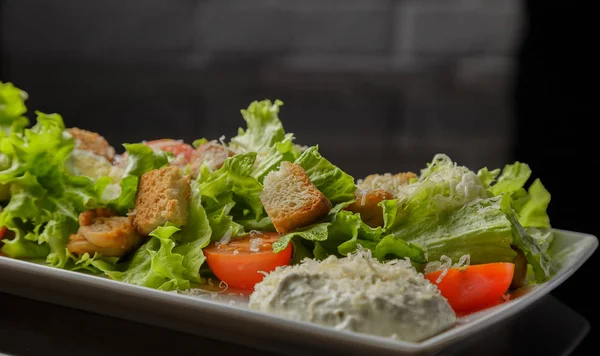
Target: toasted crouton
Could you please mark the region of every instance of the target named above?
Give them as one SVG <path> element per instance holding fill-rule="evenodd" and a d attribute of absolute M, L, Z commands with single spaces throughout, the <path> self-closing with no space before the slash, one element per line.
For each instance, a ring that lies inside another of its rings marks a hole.
<path fill-rule="evenodd" d="M 221 168 L 226 159 L 234 155 L 235 153 L 227 147 L 218 143 L 215 140 L 201 145 L 194 151 L 190 160 L 190 171 L 194 179 L 198 176 L 201 167 L 204 163 L 212 170 Z"/>
<path fill-rule="evenodd" d="M 147 235 L 157 227 L 166 223 L 167 221 L 176 225 L 186 225 L 188 218 L 189 202 L 191 193 L 190 180 L 189 174 L 184 176 L 179 168 L 170 166 L 166 166 L 156 170 L 149 171 L 141 176 L 135 202 L 135 211 L 133 221 L 133 225 L 140 234 Z"/>
<path fill-rule="evenodd" d="M 305 226 L 325 216 L 332 209 L 332 204 L 312 183 L 306 173 L 299 165 L 288 162 L 282 162 L 279 171 L 271 171 L 264 179 L 264 188 L 260 198 L 274 226 L 279 233 L 284 233 L 292 231 L 300 227 Z"/>
<path fill-rule="evenodd" d="M 75 143 L 75 147 L 78 149 L 90 151 L 97 155 L 105 157 L 107 160 L 112 161 L 114 157 L 115 153 L 115 149 L 111 146 L 109 144 L 106 139 L 97 133 L 77 128 L 70 128 L 66 130 L 74 137 Z"/>
<path fill-rule="evenodd" d="M 390 173 L 380 174 L 376 174 L 368 175 L 365 179 L 357 181 L 357 186 L 359 190 L 363 191 L 371 189 L 381 189 L 386 191 L 394 195 L 397 195 L 399 187 L 406 185 L 410 182 L 410 180 L 417 177 L 416 173 L 410 172 L 404 172 L 393 175 Z"/>
<path fill-rule="evenodd" d="M 385 190 L 381 189 L 368 189 L 370 190 L 358 191 L 357 194 L 357 200 L 344 209 L 360 214 L 362 220 L 368 225 L 375 228 L 384 224 L 383 215 L 383 209 L 377 204 L 380 202 L 385 200 L 394 199 L 393 195 Z"/>

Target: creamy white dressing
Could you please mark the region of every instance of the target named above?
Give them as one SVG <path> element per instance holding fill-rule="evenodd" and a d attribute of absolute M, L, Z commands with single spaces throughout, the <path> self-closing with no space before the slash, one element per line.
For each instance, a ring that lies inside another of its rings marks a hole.
<path fill-rule="evenodd" d="M 93 179 L 97 179 L 108 175 L 114 183 L 118 182 L 122 177 L 124 170 L 118 166 L 114 166 L 104 157 L 96 154 L 90 151 L 75 148 L 65 163 L 65 167 L 69 173 L 76 175 L 83 175 Z"/>
<path fill-rule="evenodd" d="M 398 260 L 382 263 L 371 257 L 369 250 L 359 250 L 356 254 L 343 258 L 329 257 L 323 261 L 305 260 L 300 265 L 280 267 L 268 275 L 256 286 L 249 303 L 250 309 L 271 313 L 296 320 L 307 321 L 346 330 L 416 342 L 432 336 L 452 326 L 456 321 L 456 316 L 446 299 L 442 297 L 437 288 L 416 271 L 408 261 Z"/>

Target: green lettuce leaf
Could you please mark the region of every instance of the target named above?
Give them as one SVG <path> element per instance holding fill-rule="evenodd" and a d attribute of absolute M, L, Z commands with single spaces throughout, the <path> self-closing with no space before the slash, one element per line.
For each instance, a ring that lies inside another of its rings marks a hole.
<path fill-rule="evenodd" d="M 462 255 L 469 254 L 473 264 L 477 264 L 493 262 L 511 262 L 516 255 L 511 246 L 513 240 L 512 225 L 496 201 L 490 199 L 481 201 L 475 204 L 464 206 L 460 209 L 435 216 L 427 216 L 417 221 L 412 221 L 393 232 L 394 236 L 419 247 L 426 251 L 428 261 L 439 260 L 443 254 L 449 257 L 456 262 Z"/>
<path fill-rule="evenodd" d="M 238 135 L 232 138 L 229 147 L 235 152 L 239 153 L 256 152 L 256 156 L 254 165 L 250 175 L 262 183 L 265 176 L 271 171 L 276 169 L 282 161 L 287 161 L 292 162 L 300 156 L 301 152 L 299 148 L 293 144 L 294 135 L 290 133 L 286 134 L 278 115 L 283 102 L 279 100 L 272 102 L 269 100 L 253 101 L 246 110 L 241 110 L 242 115 L 247 124 L 247 130 L 240 128 L 238 131 Z"/>
<path fill-rule="evenodd" d="M 400 259 L 408 257 L 414 262 L 419 263 L 426 263 L 427 261 L 424 250 L 416 245 L 407 242 L 402 239 L 396 238 L 391 234 L 384 237 L 375 245 L 374 256 L 381 261 L 383 261 L 392 258 L 398 258 Z"/>
<path fill-rule="evenodd" d="M 78 256 L 73 255 L 68 252 L 69 262 L 66 268 L 70 270 L 88 273 L 96 275 L 100 274 L 104 274 L 107 272 L 115 271 L 117 263 L 119 259 L 118 257 L 106 257 L 97 253 L 92 256 L 88 253 Z"/>
<path fill-rule="evenodd" d="M 325 241 L 328 237 L 328 227 L 332 224 L 329 222 L 324 222 L 311 225 L 307 227 L 302 228 L 290 233 L 284 235 L 277 241 L 273 243 L 273 251 L 277 253 L 285 249 L 293 238 L 297 237 L 311 241 Z"/>
<path fill-rule="evenodd" d="M 175 233 L 181 230 L 177 227 L 168 225 L 159 227 L 150 234 L 150 240 L 140 247 L 136 252 L 124 271 L 107 271 L 106 273 L 110 278 L 132 284 L 163 290 L 168 290 L 189 289 L 191 283 L 184 277 L 185 269 L 183 265 L 184 256 L 173 252 L 175 245 L 175 241 L 170 237 Z"/>
<path fill-rule="evenodd" d="M 477 175 L 482 183 L 486 189 L 489 189 L 491 185 L 495 182 L 497 177 L 500 173 L 500 169 L 496 169 L 491 171 L 490 172 L 486 166 L 478 171 Z"/>
<path fill-rule="evenodd" d="M 319 243 L 327 255 L 333 255 L 344 256 L 355 251 L 360 240 L 367 241 L 379 241 L 382 233 L 382 227 L 373 228 L 364 223 L 360 218 L 359 214 L 350 212 L 343 210 L 336 214 L 331 224 L 328 228 L 328 239 Z"/>
<path fill-rule="evenodd" d="M 354 200 L 356 188 L 353 177 L 343 171 L 339 168 L 332 164 L 326 159 L 319 154 L 318 150 L 318 146 L 313 146 L 304 151 L 300 157 L 295 162 L 303 168 L 306 172 L 311 181 L 334 205 L 343 202 Z"/>
<path fill-rule="evenodd" d="M 517 215 L 519 223 L 523 226 L 527 227 L 544 228 L 551 228 L 550 221 L 547 211 L 551 198 L 550 194 L 538 178 L 530 185 L 528 192 L 517 199 L 513 195 L 513 206 Z"/>
<path fill-rule="evenodd" d="M 70 234 L 77 230 L 79 213 L 97 204 L 98 200 L 89 179 L 74 177 L 65 172 L 65 161 L 74 147 L 74 140 L 64 129 L 64 124 L 61 115 L 38 113 L 37 123 L 30 129 L 25 129 L 22 135 L 14 134 L 3 140 L 1 147 L 4 154 L 11 157 L 11 166 L 0 172 L 0 183 L 10 184 L 10 200 L 0 214 L 0 224 L 15 232 L 16 236 L 13 241 L 3 241 L 2 251 L 11 257 L 24 258 L 40 258 L 43 251 L 47 251 L 46 262 L 55 267 L 65 267 L 67 263 L 66 245 Z M 23 239 L 43 246 L 35 249 L 31 244 L 25 244 Z"/>
<path fill-rule="evenodd" d="M 131 260 L 122 267 L 120 271 L 107 271 L 106 274 L 111 278 L 133 284 L 164 290 L 188 290 L 193 283 L 201 283 L 200 269 L 206 258 L 201 250 L 209 244 L 212 231 L 210 227 L 208 218 L 202 205 L 200 189 L 200 184 L 197 180 L 192 183 L 192 194 L 190 208 L 189 223 L 181 229 L 168 223 L 155 229 L 150 235 L 150 240 L 138 249 Z"/>
<path fill-rule="evenodd" d="M 280 163 L 284 161 L 293 162 L 300 156 L 301 152 L 293 143 L 294 138 L 293 134 L 286 134 L 284 138 L 281 142 L 277 142 L 266 152 L 262 152 L 258 154 L 256 162 L 252 171 L 251 175 L 257 179 L 262 183 L 265 176 L 271 171 L 277 169 Z"/>
<path fill-rule="evenodd" d="M 514 214 L 507 215 L 513 226 L 514 245 L 521 249 L 524 253 L 527 259 L 528 264 L 532 266 L 536 281 L 541 282 L 545 280 L 555 272 L 548 253 L 549 247 L 553 239 L 553 235 L 552 231 L 548 231 L 533 229 L 527 229 L 522 226 Z"/>
<path fill-rule="evenodd" d="M 276 231 L 276 230 L 269 216 L 266 216 L 260 219 L 237 220 L 237 223 L 241 225 L 244 229 L 246 231 L 256 230 L 259 231 L 272 232 Z"/>
<path fill-rule="evenodd" d="M 123 145 L 127 153 L 127 165 L 120 181 L 116 196 L 113 192 L 108 192 L 107 187 L 112 186 L 114 190 L 114 185 L 111 178 L 107 176 L 99 179 L 95 182 L 95 187 L 96 195 L 102 198 L 102 204 L 116 211 L 120 214 L 125 214 L 128 210 L 133 208 L 138 187 L 139 177 L 145 173 L 154 169 L 158 169 L 168 164 L 168 157 L 166 152 L 157 150 L 156 151 L 144 144 L 139 143 L 137 144 L 125 144 Z"/>
<path fill-rule="evenodd" d="M 28 97 L 27 93 L 17 88 L 11 83 L 4 83 L 0 81 L 0 136 L 7 136 L 14 132 L 19 132 L 30 124 L 27 117 L 23 116 L 27 111 L 25 104 L 25 101 Z"/>
<path fill-rule="evenodd" d="M 490 188 L 491 193 L 495 196 L 505 193 L 514 193 L 524 186 L 530 177 L 532 172 L 528 165 L 520 162 L 515 162 L 514 164 L 506 165 L 495 183 Z"/>
<path fill-rule="evenodd" d="M 240 154 L 227 158 L 221 168 L 215 171 L 211 171 L 205 166 L 201 167 L 199 178 L 199 188 L 203 199 L 203 203 L 209 218 L 210 225 L 213 230 L 213 240 L 219 240 L 229 229 L 233 237 L 243 234 L 244 230 L 243 226 L 234 221 L 252 221 L 257 222 L 262 220 L 266 214 L 260 200 L 260 194 L 262 190 L 262 184 L 255 178 L 251 174 L 256 158 L 256 152 L 249 152 L 244 154 Z"/>
<path fill-rule="evenodd" d="M 284 131 L 283 126 L 277 115 L 283 102 L 279 100 L 272 102 L 269 100 L 262 101 L 255 101 L 251 103 L 247 109 L 241 111 L 243 117 L 247 124 L 247 130 L 240 128 L 237 136 L 232 138 L 229 145 L 234 151 L 239 153 L 252 152 L 256 153 L 269 151 L 276 143 L 284 140 Z"/>

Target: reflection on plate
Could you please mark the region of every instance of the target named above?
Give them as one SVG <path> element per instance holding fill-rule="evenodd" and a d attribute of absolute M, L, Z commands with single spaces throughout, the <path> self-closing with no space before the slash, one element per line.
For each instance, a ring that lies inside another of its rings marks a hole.
<path fill-rule="evenodd" d="M 442 351 L 438 356 L 449 356 L 470 354 L 492 356 L 499 355 L 568 355 L 576 348 L 588 333 L 590 329 L 589 321 L 551 295 L 547 295 L 521 313 L 491 327 L 477 335 Z"/>
<path fill-rule="evenodd" d="M 106 279 L 0 257 L 0 291 L 29 297 L 40 300 L 183 331 L 261 349 L 302 355 L 316 352 L 331 354 L 371 354 L 418 355 L 433 354 L 445 349 L 446 354 L 453 355 L 475 342 L 477 336 L 483 338 L 486 332 L 497 333 L 500 325 L 509 322 L 514 315 L 519 319 L 527 314 L 517 314 L 545 296 L 577 270 L 591 255 L 597 247 L 599 241 L 593 235 L 557 230 L 551 250 L 558 267 L 557 274 L 549 281 L 529 289 L 526 294 L 502 304 L 466 317 L 455 327 L 421 343 L 403 342 L 361 334 L 340 331 L 312 324 L 292 321 L 253 311 L 244 308 L 245 297 L 231 291 L 214 294 L 204 292 L 191 296 L 159 291 L 126 284 Z M 494 354 L 503 350 L 516 350 L 518 345 L 511 341 L 504 343 L 498 340 L 499 344 L 493 347 L 493 343 L 478 344 L 482 348 L 481 354 Z M 505 340 L 514 340 L 515 333 L 538 325 L 516 326 L 504 328 L 499 332 Z M 556 325 L 556 311 L 549 310 L 535 322 Z M 584 322 L 579 334 L 584 334 L 590 326 Z M 535 312 L 535 305 L 526 311 Z M 569 343 L 565 341 L 563 348 L 568 349 Z"/>
<path fill-rule="evenodd" d="M 242 353 L 246 356 L 263 355 L 261 352 L 228 344 L 217 343 L 190 335 L 178 334 L 166 329 L 142 325 L 131 322 L 59 307 L 49 309 L 47 304 L 0 294 L 0 301 L 4 307 L 16 312 L 5 312 L 0 320 L 0 328 L 4 329 L 0 351 L 0 355 L 22 353 L 26 344 L 29 354 L 72 354 L 87 348 L 86 355 L 100 355 L 120 350 L 120 354 L 130 354 L 139 350 L 138 338 L 133 335 L 144 335 L 149 338 L 145 342 L 146 349 L 151 349 L 153 354 L 166 354 L 174 352 L 173 345 L 162 340 L 175 340 L 184 345 L 203 345 L 203 350 L 219 350 L 223 353 Z M 547 295 L 522 313 L 496 325 L 476 336 L 443 350 L 438 356 L 457 356 L 466 354 L 496 356 L 542 354 L 546 356 L 568 355 L 589 332 L 590 325 L 587 320 L 551 295 Z M 54 342 L 67 334 L 70 342 L 58 343 Z M 95 344 L 93 351 L 88 348 L 103 335 L 102 345 Z M 186 346 L 184 354 L 193 354 L 193 348 Z M 86 324 L 85 328 L 72 327 L 80 324 L 83 320 Z M 48 318 L 41 321 L 38 315 L 44 315 Z M 560 323 L 561 327 L 556 329 L 556 323 Z M 60 322 L 50 322 L 51 318 Z M 27 309 L 30 313 L 21 313 Z"/>

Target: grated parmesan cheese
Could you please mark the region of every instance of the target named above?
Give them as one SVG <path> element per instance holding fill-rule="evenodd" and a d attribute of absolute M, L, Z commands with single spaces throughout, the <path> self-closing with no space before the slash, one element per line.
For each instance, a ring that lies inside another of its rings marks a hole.
<path fill-rule="evenodd" d="M 229 243 L 232 236 L 233 231 L 231 225 L 219 241 L 218 244 L 221 245 L 226 245 Z"/>
<path fill-rule="evenodd" d="M 366 202 L 366 197 L 368 192 L 365 190 L 360 194 L 362 195 L 360 204 L 361 206 L 365 206 Z"/>
<path fill-rule="evenodd" d="M 249 242 L 250 242 L 249 247 L 250 251 L 257 252 L 259 251 L 260 247 L 263 243 L 263 239 L 261 238 L 251 238 Z"/>
<path fill-rule="evenodd" d="M 440 256 L 440 261 L 434 261 L 430 262 L 425 266 L 424 273 L 428 273 L 433 272 L 440 270 L 442 271 L 436 280 L 436 283 L 440 283 L 447 273 L 450 268 L 457 268 L 466 267 L 470 265 L 470 254 L 465 254 L 459 258 L 458 262 L 452 265 L 452 259 L 445 255 Z"/>

